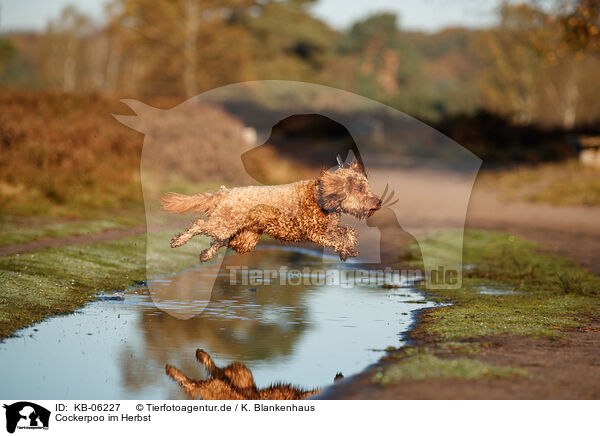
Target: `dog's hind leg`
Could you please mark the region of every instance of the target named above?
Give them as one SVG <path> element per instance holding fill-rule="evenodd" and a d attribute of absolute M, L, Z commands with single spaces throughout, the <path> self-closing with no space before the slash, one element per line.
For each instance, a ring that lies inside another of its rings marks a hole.
<path fill-rule="evenodd" d="M 183 372 L 176 368 L 166 364 L 166 374 L 180 384 L 188 396 L 195 399 L 212 400 L 235 400 L 252 399 L 243 397 L 227 380 L 216 379 L 212 379 L 200 381 L 193 380 L 187 377 Z"/>
<path fill-rule="evenodd" d="M 216 239 L 211 242 L 211 245 L 200 253 L 200 260 L 201 262 L 205 262 L 213 258 L 221 247 L 227 245 L 226 241 L 216 240 Z"/>
<path fill-rule="evenodd" d="M 172 238 L 170 244 L 172 248 L 175 248 L 183 245 L 189 241 L 193 237 L 199 234 L 206 234 L 208 230 L 207 222 L 202 219 L 198 219 L 183 233 L 179 234 Z"/>
<path fill-rule="evenodd" d="M 208 353 L 198 348 L 196 352 L 196 357 L 198 361 L 204 364 L 211 377 L 228 382 L 235 388 L 240 389 L 247 389 L 256 390 L 256 386 L 253 377 L 252 373 L 245 365 L 238 362 L 234 362 L 226 367 L 222 368 L 217 367 Z"/>
<path fill-rule="evenodd" d="M 196 352 L 196 356 L 197 360 L 203 364 L 205 364 L 204 365 L 211 376 L 211 377 L 215 377 L 215 374 L 218 369 L 214 362 L 208 353 L 201 349 L 197 349 Z"/>
<path fill-rule="evenodd" d="M 252 230 L 243 230 L 237 234 L 229 240 L 228 247 L 231 248 L 240 254 L 249 252 L 255 248 L 260 238 L 260 233 Z"/>

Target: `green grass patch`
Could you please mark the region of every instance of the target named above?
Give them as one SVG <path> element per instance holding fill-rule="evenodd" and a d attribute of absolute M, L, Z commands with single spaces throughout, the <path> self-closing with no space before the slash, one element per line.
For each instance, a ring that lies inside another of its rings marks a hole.
<path fill-rule="evenodd" d="M 409 380 L 420 380 L 443 377 L 448 378 L 468 379 L 493 378 L 504 378 L 514 376 L 527 376 L 526 372 L 518 369 L 487 364 L 477 360 L 465 358 L 453 359 L 442 359 L 432 354 L 424 353 L 419 353 L 407 357 L 399 362 L 387 366 L 376 373 L 373 378 L 373 381 L 383 386 Z"/>
<path fill-rule="evenodd" d="M 376 374 L 373 381 L 384 386 L 406 380 L 420 380 L 432 377 L 450 377 L 464 379 L 474 379 L 486 377 L 506 377 L 526 374 L 518 369 L 492 366 L 467 356 L 475 356 L 490 344 L 480 338 L 497 335 L 558 336 L 565 335 L 564 330 L 581 324 L 581 314 L 598 313 L 600 298 L 600 278 L 580 268 L 572 261 L 547 250 L 539 245 L 511 235 L 484 231 L 467 231 L 464 236 L 463 285 L 460 289 L 424 291 L 430 299 L 451 304 L 429 310 L 422 315 L 422 322 L 418 325 L 416 335 L 427 339 L 418 346 L 406 346 L 399 349 L 388 349 L 388 354 L 383 360 L 387 362 Z M 447 254 L 445 239 L 454 240 L 457 235 L 449 233 L 435 233 L 436 254 L 442 260 Z M 453 358 L 459 354 L 466 357 Z"/>
<path fill-rule="evenodd" d="M 506 200 L 520 200 L 547 203 L 556 205 L 583 206 L 600 206 L 600 178 L 598 169 L 582 165 L 576 160 L 557 163 L 550 163 L 529 167 L 525 167 L 496 171 L 486 171 L 482 173 L 480 183 L 487 187 L 498 191 L 500 197 Z"/>
<path fill-rule="evenodd" d="M 41 218 L 31 217 L 27 218 L 10 216 L 5 216 L 0 218 L 0 246 L 25 243 L 36 241 L 49 238 L 61 238 L 76 235 L 81 235 L 99 233 L 107 230 L 122 229 L 144 224 L 144 212 L 138 209 L 138 213 L 114 214 L 102 216 L 95 219 L 82 220 L 76 219 L 48 220 L 48 218 Z"/>
<path fill-rule="evenodd" d="M 71 246 L 45 250 L 29 254 L 0 257 L 0 337 L 7 337 L 20 328 L 39 321 L 50 315 L 68 313 L 92 300 L 98 291 L 124 289 L 138 282 L 146 280 L 146 235 L 101 243 Z M 160 269 L 155 270 L 157 274 L 166 274 L 173 273 L 197 264 L 201 241 L 193 241 L 183 247 L 173 250 L 167 245 L 153 251 L 153 260 L 159 260 Z"/>
<path fill-rule="evenodd" d="M 480 231 L 470 231 L 465 234 L 463 263 L 470 266 L 463 274 L 463 285 L 461 289 L 432 291 L 430 296 L 439 301 L 451 301 L 452 305 L 438 308 L 427 313 L 421 328 L 425 333 L 446 341 L 501 334 L 532 335 L 545 335 L 556 336 L 561 334 L 561 329 L 577 326 L 579 314 L 597 312 L 600 300 L 600 278 L 580 268 L 571 260 L 543 250 L 539 245 L 511 235 Z M 498 289 L 499 295 L 482 294 L 482 288 L 489 290 Z"/>
<path fill-rule="evenodd" d="M 487 345 L 485 344 L 469 342 L 460 342 L 450 341 L 438 344 L 437 348 L 441 351 L 455 353 L 459 354 L 472 355 L 477 354 Z"/>

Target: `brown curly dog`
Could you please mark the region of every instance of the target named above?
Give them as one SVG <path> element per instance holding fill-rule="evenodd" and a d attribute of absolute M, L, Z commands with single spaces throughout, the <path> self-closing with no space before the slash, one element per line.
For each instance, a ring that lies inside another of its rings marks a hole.
<path fill-rule="evenodd" d="M 348 168 L 341 165 L 333 172 L 322 170 L 319 178 L 284 185 L 239 187 L 231 189 L 223 187 L 217 192 L 189 196 L 175 193 L 166 194 L 162 199 L 164 210 L 180 213 L 192 211 L 203 213 L 207 219 L 199 218 L 183 233 L 175 236 L 171 241 L 171 247 L 179 247 L 200 233 L 213 239 L 211 245 L 201 253 L 200 260 L 204 262 L 213 258 L 221 247 L 227 246 L 239 253 L 245 253 L 254 249 L 263 233 L 283 241 L 293 242 L 310 241 L 331 249 L 339 255 L 341 260 L 357 256 L 357 231 L 348 225 L 339 225 L 342 212 L 364 220 L 381 207 L 381 200 L 372 193 L 363 168 L 354 161 Z"/>
<path fill-rule="evenodd" d="M 288 384 L 278 383 L 263 389 L 258 389 L 255 384 L 252 373 L 246 366 L 238 362 L 234 362 L 226 367 L 222 368 L 217 367 L 208 353 L 199 349 L 196 352 L 196 358 L 204 364 L 210 375 L 210 379 L 198 381 L 190 379 L 180 370 L 169 365 L 165 366 L 166 374 L 180 384 L 188 396 L 205 400 L 294 400 L 303 399 L 318 394 L 319 390 L 306 391 Z M 344 376 L 337 374 L 336 380 Z"/>

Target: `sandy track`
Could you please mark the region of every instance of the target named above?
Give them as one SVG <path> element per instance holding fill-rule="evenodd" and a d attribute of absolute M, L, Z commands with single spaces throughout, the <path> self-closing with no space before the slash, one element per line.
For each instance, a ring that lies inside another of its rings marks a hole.
<path fill-rule="evenodd" d="M 596 274 L 600 274 L 600 207 L 561 207 L 538 203 L 514 202 L 502 202 L 490 188 L 484 188 L 475 180 L 468 205 L 465 228 L 503 231 L 521 236 L 548 246 L 573 259 Z M 464 225 L 461 216 L 464 205 L 462 200 L 464 193 L 471 191 L 471 183 L 468 178 L 459 174 L 428 170 L 406 170 L 400 171 L 374 170 L 371 176 L 378 181 L 378 185 L 388 183 L 395 188 L 396 194 L 400 199 L 399 223 L 412 234 L 439 228 L 459 228 Z"/>
<path fill-rule="evenodd" d="M 26 243 L 6 245 L 0 247 L 0 256 L 4 256 L 29 253 L 39 251 L 46 249 L 81 244 L 103 242 L 120 239 L 145 233 L 147 226 L 138 226 L 124 229 L 112 229 L 97 233 L 78 235 L 74 235 L 61 238 L 48 238 Z"/>

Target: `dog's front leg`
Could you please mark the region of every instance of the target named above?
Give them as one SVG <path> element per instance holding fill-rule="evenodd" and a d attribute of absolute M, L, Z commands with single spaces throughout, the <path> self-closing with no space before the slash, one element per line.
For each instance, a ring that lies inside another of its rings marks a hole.
<path fill-rule="evenodd" d="M 356 230 L 349 226 L 340 226 L 333 231 L 335 246 L 334 250 L 340 257 L 342 261 L 358 256 L 359 252 L 355 248 L 357 244 L 357 237 Z"/>
<path fill-rule="evenodd" d="M 196 359 L 204 365 L 208 371 L 211 377 L 215 377 L 218 369 L 214 362 L 208 353 L 201 349 L 196 349 Z"/>
<path fill-rule="evenodd" d="M 309 240 L 332 250 L 337 253 L 342 261 L 344 261 L 349 258 L 358 256 L 359 252 L 355 248 L 357 241 L 357 237 L 355 229 L 347 225 L 339 226 L 328 227 L 324 233 L 315 233 L 309 234 Z"/>
<path fill-rule="evenodd" d="M 341 260 L 345 260 L 349 258 L 355 257 L 359 255 L 359 251 L 355 249 L 358 243 L 358 236 L 356 230 L 352 227 L 347 225 L 343 225 L 338 227 L 337 232 L 339 241 L 341 242 L 341 246 L 339 251 L 335 251 L 340 255 Z"/>

